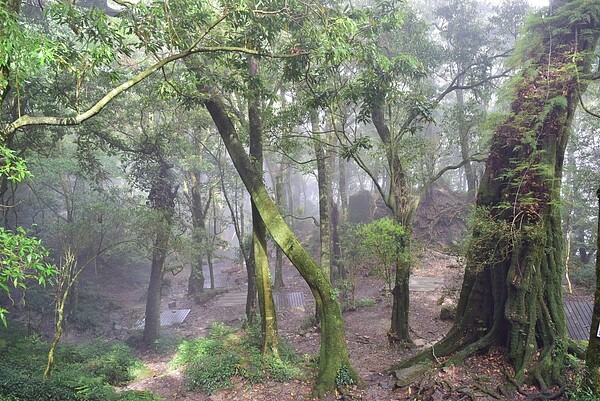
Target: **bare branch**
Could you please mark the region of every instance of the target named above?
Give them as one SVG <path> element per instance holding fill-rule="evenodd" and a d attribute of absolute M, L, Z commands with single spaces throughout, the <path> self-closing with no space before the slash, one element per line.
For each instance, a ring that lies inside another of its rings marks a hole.
<path fill-rule="evenodd" d="M 472 161 L 481 162 L 485 161 L 487 158 L 481 154 L 477 154 L 465 159 L 456 165 L 450 165 L 443 168 L 434 175 L 422 188 L 426 188 L 432 184 L 440 178 L 447 172 L 451 170 L 455 170 L 460 168 Z"/>
<path fill-rule="evenodd" d="M 370 178 L 372 182 L 383 199 L 387 201 L 388 197 L 385 193 L 384 189 L 379 182 L 373 173 L 366 164 L 360 157 L 360 156 L 357 152 L 353 152 L 351 157 L 357 164 Z M 351 139 L 347 136 L 344 130 L 340 130 L 335 132 L 337 138 L 340 143 L 342 143 L 342 138 L 339 136 L 342 135 L 344 140 L 349 143 L 351 143 Z"/>
<path fill-rule="evenodd" d="M 320 224 L 319 223 L 314 216 L 306 216 L 302 217 L 293 215 L 292 214 L 288 214 L 283 216 L 285 218 L 290 217 L 296 220 L 312 220 L 315 225 L 315 226 L 319 227 Z"/>

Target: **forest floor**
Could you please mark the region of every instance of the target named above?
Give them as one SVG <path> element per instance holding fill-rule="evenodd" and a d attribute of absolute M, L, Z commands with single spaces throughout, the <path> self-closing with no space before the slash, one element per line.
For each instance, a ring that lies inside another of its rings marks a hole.
<path fill-rule="evenodd" d="M 381 279 L 362 274 L 357 279 L 355 298 L 361 306 L 344 312 L 347 343 L 353 365 L 365 384 L 333 399 L 382 401 L 393 400 L 489 400 L 504 399 L 498 391 L 498 385 L 505 384 L 508 364 L 501 350 L 493 350 L 488 354 L 469 358 L 460 366 L 435 369 L 408 387 L 397 388 L 394 375 L 385 373 L 400 361 L 443 337 L 450 327 L 451 321 L 440 319 L 440 300 L 447 298 L 457 299 L 463 273 L 456 258 L 436 251 L 430 251 L 420 257 L 412 273 L 417 280 L 411 288 L 410 301 L 410 328 L 415 347 L 410 349 L 389 345 L 387 334 L 391 312 L 391 301 Z M 173 353 L 140 352 L 140 357 L 151 371 L 145 378 L 130 384 L 127 388 L 150 391 L 169 400 L 210 401 L 241 400 L 285 401 L 308 400 L 313 383 L 309 380 L 295 380 L 285 383 L 270 382 L 252 385 L 239 379 L 232 389 L 222 390 L 210 395 L 186 390 L 182 371 L 169 366 Z M 244 304 L 224 301 L 232 298 L 225 293 L 218 295 L 201 305 L 197 305 L 186 296 L 188 272 L 184 271 L 175 276 L 169 276 L 170 292 L 164 299 L 164 304 L 176 302 L 176 309 L 192 309 L 183 324 L 161 328 L 164 337 L 194 338 L 207 336 L 212 322 L 221 322 L 234 327 L 240 327 L 244 313 Z M 285 291 L 304 293 L 304 306 L 279 309 L 278 314 L 279 334 L 301 355 L 318 353 L 319 343 L 318 329 L 310 324 L 314 311 L 314 303 L 306 284 L 291 265 L 285 265 L 284 270 Z M 119 321 L 113 322 L 112 338 L 124 339 L 132 332 L 128 329 L 144 310 L 143 285 L 134 291 L 129 283 L 115 275 L 105 284 L 107 293 L 121 307 L 112 316 L 113 320 L 119 317 Z M 228 269 L 227 283 L 229 294 L 245 291 L 245 272 L 233 267 Z M 526 400 L 526 395 L 518 394 L 513 400 Z"/>

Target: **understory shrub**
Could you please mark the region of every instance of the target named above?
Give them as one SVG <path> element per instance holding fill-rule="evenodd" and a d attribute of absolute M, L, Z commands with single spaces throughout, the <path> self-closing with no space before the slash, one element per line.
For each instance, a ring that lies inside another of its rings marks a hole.
<path fill-rule="evenodd" d="M 296 367 L 301 360 L 287 343 L 280 340 L 280 357 L 276 358 L 269 355 L 262 355 L 259 348 L 260 342 L 260 334 L 256 327 L 251 326 L 245 331 L 238 331 L 222 324 L 217 323 L 212 325 L 209 337 L 185 341 L 180 345 L 179 350 L 173 361 L 173 366 L 186 366 L 185 373 L 185 383 L 190 390 L 200 390 L 210 394 L 220 389 L 229 388 L 232 384 L 232 377 L 237 376 L 243 378 L 252 383 L 263 382 L 269 380 L 284 382 L 300 375 L 300 369 Z"/>
<path fill-rule="evenodd" d="M 591 264 L 584 264 L 580 265 L 571 265 L 569 273 L 569 277 L 573 285 L 582 286 L 588 288 L 594 288 L 596 281 L 596 275 L 595 266 Z"/>
<path fill-rule="evenodd" d="M 376 301 L 372 298 L 361 298 L 356 301 L 356 307 L 359 308 L 372 307 L 376 306 Z"/>
<path fill-rule="evenodd" d="M 145 391 L 135 391 L 129 390 L 124 392 L 119 393 L 117 401 L 167 401 L 160 397 L 159 397 L 149 392 Z"/>
<path fill-rule="evenodd" d="M 117 393 L 112 386 L 124 384 L 133 378 L 131 372 L 143 364 L 133 355 L 128 347 L 122 344 L 97 341 L 75 345 L 64 343 L 59 344 L 55 357 L 55 362 L 52 374 L 48 380 L 44 380 L 43 373 L 47 360 L 49 344 L 38 335 L 29 335 L 15 322 L 10 322 L 8 328 L 0 328 L 0 356 L 0 401 L 106 401 L 161 400 L 148 393 L 131 392 Z"/>

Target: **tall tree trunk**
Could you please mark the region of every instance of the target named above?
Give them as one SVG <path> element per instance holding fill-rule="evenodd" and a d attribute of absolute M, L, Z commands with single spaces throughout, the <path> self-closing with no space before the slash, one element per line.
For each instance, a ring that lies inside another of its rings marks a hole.
<path fill-rule="evenodd" d="M 292 231 L 294 230 L 295 222 L 293 215 L 295 210 L 296 205 L 294 197 L 294 192 L 292 182 L 293 176 L 291 167 L 285 170 L 285 178 L 284 183 L 285 187 L 286 199 L 287 204 L 286 205 L 287 209 L 291 216 L 287 219 L 287 223 Z"/>
<path fill-rule="evenodd" d="M 240 263 L 246 266 L 248 281 L 248 288 L 247 292 L 245 314 L 247 323 L 252 324 L 256 315 L 256 281 L 253 252 L 247 245 L 243 230 L 244 222 L 243 205 L 245 201 L 238 202 L 239 198 L 238 185 L 235 185 L 234 198 L 234 203 L 230 198 L 228 190 L 225 184 L 225 179 L 224 162 L 220 157 L 217 159 L 221 176 L 221 185 L 222 193 L 231 215 L 236 236 L 238 240 L 238 244 L 241 258 Z"/>
<path fill-rule="evenodd" d="M 192 224 L 194 231 L 193 235 L 196 243 L 200 250 L 196 256 L 195 263 L 192 264 L 189 278 L 188 279 L 188 288 L 187 295 L 195 299 L 200 293 L 204 291 L 204 286 L 205 280 L 203 270 L 203 265 L 205 250 L 210 244 L 208 242 L 208 235 L 206 227 L 206 219 L 207 209 L 211 201 L 212 193 L 209 191 L 208 199 L 205 206 L 202 201 L 201 180 L 201 174 L 199 170 L 194 169 L 190 175 L 190 206 L 191 210 Z"/>
<path fill-rule="evenodd" d="M 275 291 L 278 291 L 284 288 L 285 286 L 283 279 L 283 254 L 282 250 L 278 247 L 276 247 L 275 267 L 274 288 Z M 283 206 L 285 197 L 284 184 L 283 185 L 284 179 L 284 169 L 283 164 L 278 164 L 275 179 L 275 193 L 276 203 Z"/>
<path fill-rule="evenodd" d="M 403 255 L 410 255 L 410 237 L 417 203 L 412 197 L 411 190 L 407 182 L 403 166 L 397 148 L 397 142 L 387 124 L 381 104 L 372 106 L 372 119 L 380 138 L 385 145 L 390 177 L 388 195 L 384 200 L 391 211 L 395 222 L 404 227 L 406 234 L 406 238 L 399 250 Z M 410 258 L 406 257 L 395 263 L 395 283 L 392 292 L 393 299 L 390 330 L 388 334 L 390 341 L 407 344 L 412 344 L 408 323 L 409 297 Z"/>
<path fill-rule="evenodd" d="M 56 314 L 55 331 L 54 337 L 48 353 L 47 362 L 44 372 L 44 379 L 47 380 L 51 375 L 54 364 L 55 351 L 63 333 L 64 328 L 65 308 L 69 299 L 70 292 L 74 287 L 75 283 L 83 268 L 78 269 L 75 255 L 68 248 L 64 254 L 59 267 L 59 273 L 55 287 L 56 291 L 55 298 L 55 310 Z"/>
<path fill-rule="evenodd" d="M 581 94 L 587 87 L 593 52 L 597 45 L 600 26 L 600 3 L 575 0 L 552 3 L 552 14 L 531 27 L 520 43 L 526 50 L 522 57 L 522 70 L 512 85 L 513 93 L 510 112 L 495 129 L 484 175 L 479 188 L 475 221 L 467 255 L 467 264 L 454 326 L 443 340 L 434 347 L 437 357 L 457 352 L 449 362 L 456 362 L 469 355 L 486 350 L 493 345 L 505 346 L 515 369 L 516 383 L 522 383 L 528 374 L 539 383 L 542 391 L 547 391 L 547 384 L 558 382 L 566 351 L 567 338 L 562 296 L 562 244 L 560 209 L 560 191 L 564 154 L 571 122 Z"/>
<path fill-rule="evenodd" d="M 595 396 L 600 398 L 600 309 L 600 257 L 596 257 L 596 280 L 595 299 L 589 338 L 585 361 L 586 363 L 586 381 L 584 384 L 589 386 Z M 597 193 L 598 202 L 597 245 L 597 249 L 600 249 L 600 188 L 598 188 Z"/>
<path fill-rule="evenodd" d="M 458 118 L 458 131 L 461 156 L 463 160 L 467 160 L 471 155 L 469 129 L 465 120 L 465 113 L 464 94 L 462 89 L 456 90 L 457 104 L 459 109 Z M 476 175 L 471 161 L 463 165 L 467 184 L 467 192 L 470 199 L 474 199 L 476 191 Z M 457 85 L 462 85 L 462 77 L 457 78 Z"/>
<path fill-rule="evenodd" d="M 251 199 L 253 228 L 253 247 L 256 272 L 259 307 L 261 319 L 261 324 L 263 339 L 262 352 L 278 356 L 278 342 L 277 317 L 271 285 L 270 274 L 267 250 L 266 231 L 265 224 L 258 210 L 254 199 Z M 254 161 L 254 169 L 263 177 L 263 157 L 262 124 L 260 113 L 259 64 L 257 58 L 251 56 L 248 60 L 250 87 L 248 105 L 248 111 L 250 146 L 250 155 Z"/>
<path fill-rule="evenodd" d="M 244 229 L 245 218 L 244 207 L 244 201 L 243 199 L 239 206 L 239 228 L 240 247 L 244 247 L 245 249 L 242 254 L 244 259 L 247 275 L 247 292 L 245 314 L 249 323 L 253 322 L 256 315 L 257 306 L 256 305 L 257 294 L 256 275 L 256 267 L 254 263 L 254 258 L 253 251 L 251 246 L 246 247 L 246 237 Z"/>
<path fill-rule="evenodd" d="M 350 362 L 345 337 L 343 320 L 340 307 L 332 287 L 312 258 L 299 242 L 285 222 L 276 205 L 269 196 L 262 179 L 262 175 L 257 172 L 238 137 L 234 126 L 227 114 L 221 100 L 216 98 L 205 101 L 205 105 L 217 127 L 236 168 L 268 229 L 274 240 L 306 281 L 321 311 L 321 339 L 319 357 L 319 370 L 314 392 L 318 397 L 334 393 L 336 386 L 336 378 L 340 372 L 346 372 L 353 380 L 358 381 L 358 377 Z"/>
<path fill-rule="evenodd" d="M 173 188 L 168 172 L 171 167 L 164 162 L 161 163 L 159 176 L 155 178 L 154 182 L 150 191 L 149 200 L 152 208 L 158 212 L 157 232 L 153 246 L 151 272 L 146 302 L 145 321 L 143 335 L 143 342 L 147 345 L 151 345 L 160 338 L 160 323 L 161 291 L 164 275 L 164 264 L 168 249 L 171 232 L 172 220 L 175 206 L 174 201 L 177 190 Z"/>
<path fill-rule="evenodd" d="M 310 119 L 312 128 L 313 144 L 317 161 L 317 177 L 319 201 L 319 222 L 320 244 L 320 266 L 326 276 L 331 280 L 331 241 L 330 218 L 330 208 L 331 200 L 330 196 L 331 188 L 331 181 L 326 151 L 323 144 L 326 140 L 326 134 L 321 133 L 319 121 L 316 111 L 312 111 Z"/>
<path fill-rule="evenodd" d="M 286 203 L 286 197 L 291 195 L 287 189 L 289 186 L 289 181 L 286 188 L 286 175 L 290 176 L 288 172 L 290 169 L 286 160 L 286 155 L 282 155 L 279 162 L 276 167 L 275 174 L 275 202 L 282 208 L 287 210 L 288 217 L 287 221 L 289 225 L 292 219 L 293 209 L 289 209 L 289 199 Z M 283 278 L 283 253 L 280 247 L 276 247 L 274 289 L 278 291 L 284 288 L 285 284 Z M 287 107 L 286 93 L 282 86 L 280 89 L 281 108 L 284 109 Z M 284 129 L 283 138 L 286 139 L 289 137 L 289 131 Z"/>
<path fill-rule="evenodd" d="M 340 156 L 338 159 L 339 189 L 340 207 L 340 220 L 343 222 L 347 221 L 348 199 L 348 189 L 346 177 L 346 160 Z"/>
<path fill-rule="evenodd" d="M 341 227 L 344 227 L 347 220 L 348 199 L 346 179 L 346 161 L 341 157 L 336 157 L 338 178 L 338 191 L 339 201 L 337 202 L 332 198 L 331 211 L 331 216 L 332 222 L 331 226 L 332 232 L 332 254 L 333 262 L 336 268 L 337 279 L 345 280 L 347 275 L 346 269 L 342 260 L 342 250 L 340 245 L 341 241 L 340 235 Z"/>

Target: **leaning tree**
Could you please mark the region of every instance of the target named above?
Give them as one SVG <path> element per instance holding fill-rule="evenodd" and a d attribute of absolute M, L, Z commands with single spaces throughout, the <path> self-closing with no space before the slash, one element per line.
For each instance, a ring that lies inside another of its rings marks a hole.
<path fill-rule="evenodd" d="M 165 67 L 190 56 L 202 53 L 214 56 L 221 54 L 256 56 L 264 58 L 275 57 L 287 59 L 304 58 L 309 50 L 298 50 L 286 44 L 283 51 L 276 53 L 254 50 L 244 42 L 245 34 L 238 36 L 242 26 L 251 19 L 259 21 L 269 16 L 269 20 L 280 24 L 281 29 L 298 22 L 311 22 L 310 13 L 329 21 L 336 21 L 328 15 L 328 9 L 312 4 L 299 4 L 301 11 L 306 7 L 310 10 L 306 16 L 281 19 L 283 11 L 292 6 L 287 1 L 281 10 L 272 10 L 263 4 L 264 8 L 243 2 L 231 9 L 227 3 L 220 7 L 197 7 L 199 2 L 193 2 L 193 8 L 183 0 L 176 5 L 191 14 L 184 14 L 179 22 L 186 22 L 192 36 L 182 44 L 168 43 L 169 51 L 165 57 L 155 50 L 165 48 L 165 38 L 176 40 L 180 35 L 172 35 L 173 14 L 163 15 L 161 10 L 167 10 L 160 3 L 153 7 L 130 5 L 119 15 L 125 26 L 124 31 L 137 33 L 141 42 L 135 44 L 150 51 L 157 61 L 110 90 L 97 101 L 84 104 L 79 103 L 62 116 L 48 115 L 44 113 L 21 114 L 15 118 L 0 121 L 0 144 L 4 144 L 17 132 L 32 126 L 72 126 L 79 125 L 97 115 L 119 95 L 137 85 L 158 71 L 166 75 Z M 238 171 L 257 206 L 259 212 L 273 238 L 308 283 L 321 314 L 321 344 L 319 358 L 319 370 L 314 392 L 317 397 L 334 393 L 338 384 L 358 381 L 358 377 L 350 362 L 344 331 L 344 325 L 340 306 L 336 298 L 336 293 L 328 280 L 288 227 L 275 204 L 270 198 L 261 176 L 256 170 L 253 162 L 247 154 L 224 104 L 222 95 L 204 94 L 199 99 L 207 108 L 215 123 Z M 0 18 L 0 107 L 11 87 L 6 82 L 18 76 L 6 62 L 5 52 L 8 35 Z M 97 19 L 76 18 L 86 29 L 94 34 L 117 31 L 104 25 L 98 30 L 93 23 Z M 11 21 L 17 21 L 18 7 L 6 9 L 4 0 L 0 0 L 0 16 L 9 15 Z M 206 74 L 197 84 L 213 85 L 211 71 L 209 67 Z M 69 12 L 64 13 L 67 26 L 71 21 L 71 5 L 61 3 Z M 100 69 L 112 71 L 111 64 L 114 58 L 108 58 Z M 224 33 L 224 41 L 219 40 L 218 33 Z M 16 0 L 9 0 L 10 5 L 20 3 Z M 146 18 L 135 18 L 139 13 Z M 125 36 L 114 34 L 118 39 Z"/>
<path fill-rule="evenodd" d="M 516 53 L 519 72 L 510 86 L 510 109 L 495 128 L 484 174 L 478 192 L 473 229 L 467 251 L 465 275 L 458 305 L 456 321 L 446 337 L 433 348 L 407 361 L 403 365 L 411 364 L 424 357 L 452 355 L 447 363 L 455 363 L 472 354 L 484 351 L 495 345 L 505 346 L 509 357 L 515 368 L 515 382 L 520 385 L 526 378 L 536 379 L 543 393 L 549 384 L 559 382 L 563 362 L 569 343 L 567 338 L 561 286 L 562 262 L 562 243 L 560 209 L 560 190 L 564 153 L 574 112 L 592 76 L 591 69 L 600 33 L 600 3 L 583 0 L 553 0 L 548 10 L 533 17 L 525 28 Z"/>

